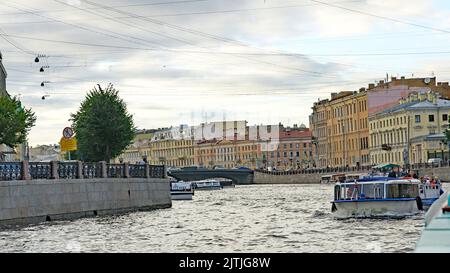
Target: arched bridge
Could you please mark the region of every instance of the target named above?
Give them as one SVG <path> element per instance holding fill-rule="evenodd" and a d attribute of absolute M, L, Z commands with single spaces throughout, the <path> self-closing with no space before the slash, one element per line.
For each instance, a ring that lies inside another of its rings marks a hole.
<path fill-rule="evenodd" d="M 178 180 L 189 181 L 194 181 L 215 178 L 226 178 L 232 180 L 234 184 L 253 184 L 254 173 L 252 170 L 240 169 L 183 169 L 179 170 L 172 170 L 166 174 Z"/>

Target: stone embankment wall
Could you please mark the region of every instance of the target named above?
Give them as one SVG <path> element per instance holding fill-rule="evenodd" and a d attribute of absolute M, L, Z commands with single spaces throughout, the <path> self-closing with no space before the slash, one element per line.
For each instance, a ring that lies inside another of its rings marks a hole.
<path fill-rule="evenodd" d="M 438 167 L 434 168 L 422 168 L 418 169 L 420 177 L 421 176 L 427 175 L 430 176 L 434 175 L 439 177 L 443 182 L 450 182 L 450 167 Z"/>
<path fill-rule="evenodd" d="M 67 179 L 0 181 L 0 224 L 24 224 L 55 220 L 70 219 L 91 216 L 113 214 L 139 210 L 147 210 L 172 207 L 169 184 L 169 179 L 165 178 L 96 178 L 94 179 Z"/>
<path fill-rule="evenodd" d="M 321 176 L 334 173 L 302 173 L 298 174 L 274 173 L 268 173 L 255 171 L 253 184 L 316 184 L 320 183 Z M 450 167 L 446 167 L 426 168 L 422 168 L 418 169 L 420 176 L 428 175 L 429 176 L 433 175 L 437 176 L 444 182 L 450 182 Z M 348 172 L 343 172 L 348 174 L 357 173 L 368 173 L 368 171 L 352 171 Z M 335 173 L 341 173 L 340 171 Z"/>
<path fill-rule="evenodd" d="M 254 171 L 254 178 L 253 183 L 256 184 L 320 184 L 320 179 L 323 174 L 315 173 L 317 174 L 271 174 L 260 172 Z"/>

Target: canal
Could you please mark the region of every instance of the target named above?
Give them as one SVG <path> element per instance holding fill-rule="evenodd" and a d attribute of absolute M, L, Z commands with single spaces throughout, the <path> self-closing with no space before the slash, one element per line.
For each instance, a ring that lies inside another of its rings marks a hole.
<path fill-rule="evenodd" d="M 173 208 L 144 212 L 139 212 L 122 215 L 81 219 L 70 221 L 51 222 L 12 229 L 0 229 L 0 251 L 5 252 L 409 252 L 413 251 L 423 226 L 423 214 L 403 219 L 361 219 L 337 220 L 332 218 L 330 200 L 333 194 L 333 185 L 251 185 L 212 191 L 196 191 L 193 201 L 173 201 Z"/>

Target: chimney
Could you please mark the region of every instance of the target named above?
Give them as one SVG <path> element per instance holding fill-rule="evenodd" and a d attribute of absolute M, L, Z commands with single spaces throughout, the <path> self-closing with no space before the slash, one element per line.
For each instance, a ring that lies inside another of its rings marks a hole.
<path fill-rule="evenodd" d="M 362 92 L 366 90 L 364 87 L 361 87 L 359 90 L 359 92 Z"/>
<path fill-rule="evenodd" d="M 375 87 L 375 84 L 373 83 L 369 83 L 368 88 L 369 89 L 371 89 Z"/>
<path fill-rule="evenodd" d="M 393 76 L 391 76 L 391 81 L 393 81 L 397 80 L 397 78 Z"/>
<path fill-rule="evenodd" d="M 401 80 L 404 80 L 405 78 L 405 76 L 401 76 Z"/>
<path fill-rule="evenodd" d="M 337 97 L 337 93 L 333 92 L 332 94 L 331 92 L 331 98 L 332 100 L 336 98 Z"/>

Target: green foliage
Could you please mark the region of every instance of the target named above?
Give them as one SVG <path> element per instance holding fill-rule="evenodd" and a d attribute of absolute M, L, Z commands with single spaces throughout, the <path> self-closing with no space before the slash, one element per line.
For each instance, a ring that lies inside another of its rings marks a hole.
<path fill-rule="evenodd" d="M 132 141 L 135 135 L 135 128 L 132 115 L 128 113 L 125 102 L 118 96 L 118 90 L 114 89 L 113 85 L 109 84 L 105 91 L 100 85 L 89 92 L 76 114 L 71 114 L 71 119 L 73 128 L 76 133 L 77 142 L 79 151 L 83 160 L 92 162 L 103 161 L 109 161 L 121 154 Z"/>
<path fill-rule="evenodd" d="M 24 108 L 19 100 L 15 97 L 11 98 L 7 96 L 0 96 L 0 144 L 4 144 L 8 146 L 13 147 L 26 141 L 27 136 L 31 128 L 35 125 L 36 119 L 35 114 L 29 109 Z"/>
<path fill-rule="evenodd" d="M 81 160 L 81 157 L 79 152 L 78 150 L 76 151 L 71 151 L 70 154 L 70 160 Z M 69 160 L 69 152 L 65 152 L 64 156 L 64 160 Z"/>

